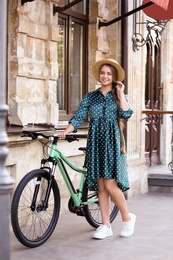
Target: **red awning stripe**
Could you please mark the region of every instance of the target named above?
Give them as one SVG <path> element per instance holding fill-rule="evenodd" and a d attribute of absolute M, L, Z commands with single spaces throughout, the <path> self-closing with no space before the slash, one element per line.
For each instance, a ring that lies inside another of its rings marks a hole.
<path fill-rule="evenodd" d="M 168 9 L 169 1 L 170 0 L 151 0 L 152 2 L 165 9 L 166 11 Z"/>
<path fill-rule="evenodd" d="M 142 10 L 146 13 L 145 14 L 157 20 L 169 20 L 173 18 L 173 0 L 143 0 L 143 5 L 149 3 L 154 3 L 148 7 Z M 168 9 L 165 9 L 166 8 Z"/>

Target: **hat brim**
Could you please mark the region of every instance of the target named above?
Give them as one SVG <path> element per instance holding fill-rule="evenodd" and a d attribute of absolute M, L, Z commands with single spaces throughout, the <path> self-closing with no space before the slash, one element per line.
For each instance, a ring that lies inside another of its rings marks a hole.
<path fill-rule="evenodd" d="M 100 70 L 101 66 L 105 65 L 106 64 L 112 65 L 117 71 L 118 77 L 117 81 L 123 81 L 125 77 L 125 73 L 124 70 L 119 64 L 116 60 L 110 59 L 103 59 L 105 60 L 100 60 L 95 63 L 92 68 L 93 75 L 95 79 L 99 82 L 100 82 Z"/>

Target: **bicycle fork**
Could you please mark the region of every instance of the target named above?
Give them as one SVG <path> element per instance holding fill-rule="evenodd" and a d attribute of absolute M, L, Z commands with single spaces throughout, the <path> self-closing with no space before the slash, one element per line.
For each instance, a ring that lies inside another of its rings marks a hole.
<path fill-rule="evenodd" d="M 32 202 L 30 207 L 32 211 L 34 211 L 36 210 L 37 212 L 45 210 L 44 211 L 48 208 L 48 202 L 51 190 L 52 182 L 53 177 L 54 179 L 54 174 L 56 166 L 56 161 L 50 160 L 50 159 L 46 160 L 47 159 L 42 159 L 41 164 L 41 169 L 47 169 L 50 177 L 48 181 L 48 186 L 47 186 L 45 195 L 44 200 L 43 200 L 38 204 L 40 205 L 36 205 L 38 195 L 41 188 L 41 177 L 38 177 L 36 183 L 35 182 L 35 186 Z M 51 161 L 53 164 L 52 168 L 48 167 L 45 167 L 44 164 L 49 161 L 49 162 Z"/>

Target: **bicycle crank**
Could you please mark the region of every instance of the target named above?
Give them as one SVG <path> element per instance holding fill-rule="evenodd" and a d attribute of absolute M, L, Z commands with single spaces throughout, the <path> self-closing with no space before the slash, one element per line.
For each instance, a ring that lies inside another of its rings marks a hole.
<path fill-rule="evenodd" d="M 83 206 L 77 207 L 74 206 L 74 203 L 71 197 L 70 198 L 68 203 L 68 207 L 70 212 L 78 215 L 79 216 L 85 216 L 84 209 L 83 211 Z"/>

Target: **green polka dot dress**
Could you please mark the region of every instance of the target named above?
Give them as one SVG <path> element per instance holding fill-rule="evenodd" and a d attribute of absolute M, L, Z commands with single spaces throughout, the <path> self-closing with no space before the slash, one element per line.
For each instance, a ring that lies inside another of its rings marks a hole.
<path fill-rule="evenodd" d="M 88 134 L 87 147 L 88 188 L 91 190 L 98 190 L 97 181 L 98 178 L 104 178 L 115 179 L 122 191 L 126 191 L 129 187 L 129 183 L 126 169 L 126 157 L 123 155 L 121 155 L 120 146 L 120 132 L 117 119 L 119 117 L 125 119 L 130 118 L 133 112 L 130 108 L 126 112 L 121 108 L 117 107 L 116 103 L 111 91 L 107 93 L 106 98 L 102 93 L 100 89 L 87 93 L 84 97 L 76 113 L 72 119 L 68 122 L 71 123 L 76 131 L 88 114 L 90 118 L 90 122 Z M 121 174 L 123 170 L 123 175 Z"/>

